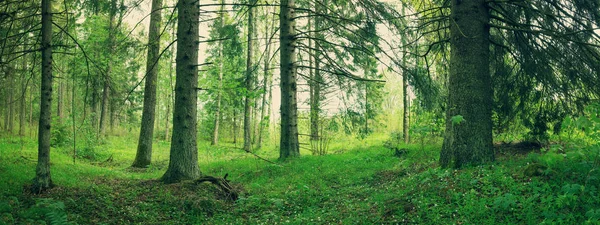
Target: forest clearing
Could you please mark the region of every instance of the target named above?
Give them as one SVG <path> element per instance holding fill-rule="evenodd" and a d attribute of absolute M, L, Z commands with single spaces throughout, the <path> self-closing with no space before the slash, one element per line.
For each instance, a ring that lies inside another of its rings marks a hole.
<path fill-rule="evenodd" d="M 35 0 L 0 1 L 0 224 L 600 224 L 600 1 L 583 0 L 424 0 Z"/>

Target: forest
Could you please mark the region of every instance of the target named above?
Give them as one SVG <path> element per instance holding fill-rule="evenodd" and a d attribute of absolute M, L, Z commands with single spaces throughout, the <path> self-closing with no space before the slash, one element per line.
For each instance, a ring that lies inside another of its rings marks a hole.
<path fill-rule="evenodd" d="M 0 0 L 0 224 L 600 224 L 600 0 Z"/>

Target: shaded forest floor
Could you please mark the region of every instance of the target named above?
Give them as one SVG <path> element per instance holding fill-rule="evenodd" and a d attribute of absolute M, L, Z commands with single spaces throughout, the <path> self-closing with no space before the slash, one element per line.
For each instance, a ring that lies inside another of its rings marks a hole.
<path fill-rule="evenodd" d="M 239 201 L 231 202 L 212 184 L 187 182 L 167 186 L 156 181 L 166 169 L 168 156 L 168 142 L 158 142 L 155 146 L 154 165 L 147 169 L 129 169 L 135 153 L 135 143 L 130 143 L 131 137 L 113 137 L 100 146 L 87 160 L 77 159 L 74 165 L 68 147 L 55 148 L 52 153 L 52 176 L 57 187 L 42 195 L 34 196 L 24 191 L 33 177 L 35 168 L 36 144 L 33 140 L 0 139 L 0 224 L 63 224 L 67 222 L 79 224 L 342 224 L 529 224 L 550 223 L 569 224 L 600 224 L 599 172 L 597 159 L 576 156 L 586 148 L 575 146 L 552 146 L 540 151 L 535 148 L 525 149 L 517 145 L 498 146 L 497 163 L 458 170 L 438 168 L 437 161 L 440 144 L 397 146 L 407 151 L 396 158 L 393 151 L 384 147 L 384 137 L 361 140 L 350 140 L 332 148 L 334 153 L 324 156 L 305 156 L 285 162 L 279 162 L 282 166 L 266 163 L 227 145 L 216 149 L 200 143 L 200 167 L 203 174 L 219 177 L 229 174 L 228 178 L 241 193 Z M 278 152 L 271 148 L 256 152 L 274 161 Z"/>

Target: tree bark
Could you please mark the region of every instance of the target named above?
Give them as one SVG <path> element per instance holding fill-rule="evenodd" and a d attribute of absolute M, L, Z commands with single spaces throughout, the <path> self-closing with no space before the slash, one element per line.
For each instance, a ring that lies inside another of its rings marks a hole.
<path fill-rule="evenodd" d="M 298 134 L 297 115 L 297 74 L 295 62 L 296 58 L 295 50 L 296 46 L 295 27 L 294 17 L 295 15 L 294 10 L 295 5 L 293 0 L 282 0 L 280 4 L 280 71 L 281 107 L 280 112 L 281 116 L 280 143 L 280 159 L 285 159 L 291 157 L 296 157 L 300 155 L 299 150 Z"/>
<path fill-rule="evenodd" d="M 252 47 L 254 43 L 253 34 L 254 36 L 253 6 L 256 2 L 256 0 L 253 0 L 248 10 L 248 18 L 247 47 L 247 62 L 246 69 L 245 86 L 246 90 L 245 94 L 244 115 L 244 150 L 250 152 L 252 147 L 251 140 L 252 132 L 251 123 L 252 107 L 253 77 L 253 58 L 253 51 Z"/>
<path fill-rule="evenodd" d="M 494 154 L 492 146 L 492 121 L 491 117 L 492 107 L 492 96 L 491 77 L 489 69 L 489 25 L 490 15 L 485 0 L 478 0 L 466 1 L 452 0 L 451 15 L 450 37 L 451 50 L 448 105 L 446 123 L 446 131 L 444 141 L 440 155 L 440 163 L 442 167 L 448 167 L 459 168 L 463 166 L 486 163 L 494 160 Z M 461 116 L 465 119 L 458 124 L 451 119 L 456 116 Z"/>
<path fill-rule="evenodd" d="M 42 8 L 42 65 L 41 92 L 39 128 L 38 137 L 38 161 L 36 169 L 36 175 L 34 179 L 31 188 L 32 193 L 40 193 L 53 187 L 50 170 L 50 148 L 51 126 L 51 117 L 52 85 L 52 48 L 51 44 L 52 34 L 52 15 L 51 0 L 42 0 L 41 4 Z"/>
<path fill-rule="evenodd" d="M 136 156 L 132 166 L 140 168 L 146 167 L 151 164 L 152 152 L 152 144 L 155 121 L 156 96 L 158 69 L 158 65 L 160 45 L 161 10 L 162 6 L 162 0 L 152 0 L 150 23 L 149 31 L 148 46 L 146 70 L 146 77 L 144 93 L 144 102 L 141 126 Z"/>
<path fill-rule="evenodd" d="M 224 53 L 223 55 L 224 47 L 222 40 L 219 44 L 219 68 L 218 87 L 216 100 L 216 104 L 215 117 L 213 135 L 211 145 L 218 145 L 219 135 L 219 129 L 221 113 L 221 105 L 223 82 Z M 226 13 L 224 9 L 224 0 L 220 0 L 220 4 L 221 4 L 220 8 L 219 25 L 221 29 L 224 27 L 224 13 Z M 219 38 L 224 38 L 223 36 Z"/>
<path fill-rule="evenodd" d="M 198 178 L 201 174 L 198 165 L 197 134 L 197 95 L 198 73 L 199 27 L 199 20 L 200 12 L 198 0 L 180 0 L 178 6 L 178 24 L 177 33 L 178 41 L 177 46 L 176 69 L 175 102 L 173 118 L 173 132 L 170 153 L 170 160 L 168 168 L 166 172 L 161 179 L 164 183 L 175 183 L 183 180 L 194 179 Z"/>

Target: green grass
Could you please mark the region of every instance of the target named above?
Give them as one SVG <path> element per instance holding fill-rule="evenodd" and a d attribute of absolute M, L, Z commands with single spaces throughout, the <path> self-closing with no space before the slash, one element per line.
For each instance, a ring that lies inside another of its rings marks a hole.
<path fill-rule="evenodd" d="M 0 223 L 41 224 L 63 223 L 62 217 L 72 223 L 83 224 L 275 224 L 283 223 L 296 224 L 395 224 L 399 223 L 434 224 L 594 224 L 600 223 L 599 176 L 598 167 L 588 158 L 569 153 L 580 151 L 566 149 L 567 153 L 548 152 L 523 155 L 502 155 L 496 163 L 459 170 L 441 169 L 436 165 L 440 144 L 399 146 L 409 150 L 399 158 L 393 156 L 392 151 L 383 147 L 386 135 L 375 135 L 364 140 L 348 138 L 331 144 L 329 155 L 313 156 L 303 149 L 302 157 L 273 165 L 247 154 L 230 144 L 214 148 L 204 141 L 199 143 L 199 163 L 203 174 L 221 177 L 226 174 L 236 189 L 242 192 L 240 199 L 234 203 L 227 201 L 215 186 L 207 183 L 199 185 L 189 182 L 167 186 L 156 181 L 164 172 L 168 164 L 169 142 L 155 141 L 152 167 L 144 170 L 128 169 L 135 155 L 136 144 L 132 136 L 109 137 L 95 148 L 97 160 L 72 159 L 72 149 L 65 147 L 52 149 L 52 177 L 57 187 L 40 196 L 33 196 L 23 191 L 34 175 L 37 144 L 32 140 L 0 139 Z M 274 146 L 268 146 L 255 152 L 263 157 L 275 161 L 278 155 Z M 545 169 L 541 175 L 529 176 L 523 172 L 533 163 Z M 113 161 L 105 162 L 112 155 Z"/>

